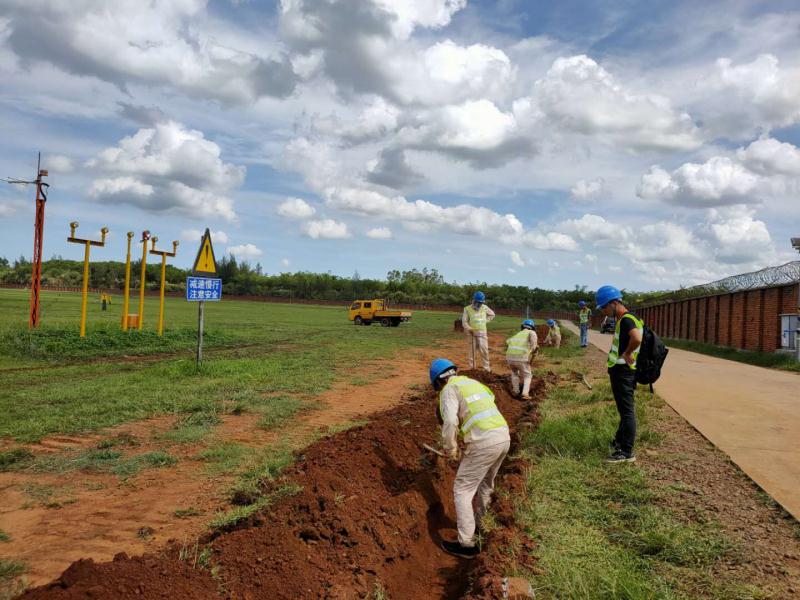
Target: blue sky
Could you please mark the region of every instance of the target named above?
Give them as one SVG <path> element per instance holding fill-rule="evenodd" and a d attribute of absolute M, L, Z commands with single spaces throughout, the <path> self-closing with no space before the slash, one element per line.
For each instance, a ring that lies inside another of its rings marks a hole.
<path fill-rule="evenodd" d="M 67 5 L 56 0 L 0 0 L 0 175 L 33 178 L 37 150 L 50 172 L 44 255 L 80 258 L 80 249 L 66 243 L 69 221 L 80 221 L 79 233 L 93 235 L 106 225 L 111 231 L 107 247 L 93 251 L 95 260 L 124 259 L 125 231 L 152 230 L 162 242 L 181 241 L 175 264 L 187 267 L 195 255 L 199 231 L 211 227 L 216 251 L 261 264 L 266 272 L 305 270 L 383 277 L 391 268 L 436 267 L 450 280 L 500 282 L 554 288 L 611 283 L 638 289 L 661 289 L 693 284 L 794 259 L 787 238 L 798 235 L 797 198 L 800 187 L 800 12 L 794 2 L 552 2 L 437 0 L 330 0 L 142 2 L 85 0 Z M 0 186 L 0 256 L 31 255 L 33 190 Z"/>

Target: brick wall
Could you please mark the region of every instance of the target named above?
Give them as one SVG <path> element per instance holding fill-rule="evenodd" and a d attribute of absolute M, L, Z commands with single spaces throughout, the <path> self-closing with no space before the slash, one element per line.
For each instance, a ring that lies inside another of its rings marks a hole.
<path fill-rule="evenodd" d="M 781 340 L 780 315 L 798 311 L 798 283 L 732 293 L 708 296 L 639 307 L 634 309 L 660 336 L 684 339 L 749 350 L 771 352 L 779 348 Z"/>

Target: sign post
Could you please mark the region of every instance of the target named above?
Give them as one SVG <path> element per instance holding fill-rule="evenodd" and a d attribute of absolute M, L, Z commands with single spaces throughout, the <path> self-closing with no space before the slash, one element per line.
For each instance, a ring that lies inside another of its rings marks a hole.
<path fill-rule="evenodd" d="M 217 271 L 214 253 L 209 229 L 206 227 L 192 270 L 194 275 L 187 277 L 186 286 L 186 299 L 190 302 L 198 302 L 198 327 L 196 361 L 197 369 L 202 361 L 202 354 L 204 323 L 204 311 L 205 301 L 220 301 L 222 296 L 222 280 L 216 277 Z"/>

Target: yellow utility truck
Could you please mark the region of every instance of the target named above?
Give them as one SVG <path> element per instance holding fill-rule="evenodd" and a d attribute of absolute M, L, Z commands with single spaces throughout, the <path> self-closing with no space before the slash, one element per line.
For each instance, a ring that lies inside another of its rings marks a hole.
<path fill-rule="evenodd" d="M 386 327 L 396 327 L 402 322 L 406 322 L 411 320 L 412 313 L 408 311 L 388 310 L 386 305 L 386 301 L 382 299 L 375 299 L 371 300 L 356 300 L 350 305 L 348 318 L 356 325 L 363 325 L 370 326 L 373 322 L 377 322 Z"/>

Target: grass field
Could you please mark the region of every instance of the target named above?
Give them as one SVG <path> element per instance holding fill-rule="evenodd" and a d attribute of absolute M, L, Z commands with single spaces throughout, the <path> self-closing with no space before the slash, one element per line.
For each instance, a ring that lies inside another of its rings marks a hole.
<path fill-rule="evenodd" d="M 669 338 L 664 341 L 668 346 L 709 355 L 717 357 L 763 367 L 792 371 L 800 371 L 800 364 L 792 353 L 761 352 L 742 350 L 705 343 L 679 339 Z"/>
<path fill-rule="evenodd" d="M 147 298 L 144 331 L 119 332 L 120 302 L 103 313 L 96 298 L 90 296 L 87 335 L 83 340 L 78 335 L 80 295 L 76 293 L 43 293 L 41 328 L 30 333 L 27 327 L 28 294 L 24 291 L 0 289 L 0 367 L 4 384 L 0 393 L 0 437 L 29 443 L 51 434 L 75 434 L 162 414 L 184 414 L 187 427 L 174 435 L 202 435 L 220 413 L 245 410 L 263 412 L 265 425 L 275 424 L 303 405 L 297 399 L 308 399 L 325 390 L 339 379 L 356 377 L 371 360 L 390 358 L 403 348 L 434 347 L 457 337 L 451 326 L 456 314 L 416 311 L 412 322 L 396 328 L 356 327 L 346 319 L 345 308 L 232 301 L 206 304 L 206 359 L 198 373 L 194 360 L 197 307 L 182 299 L 167 298 L 164 338 L 154 335 L 158 302 L 156 298 Z M 494 329 L 514 329 L 518 319 L 497 317 Z"/>

